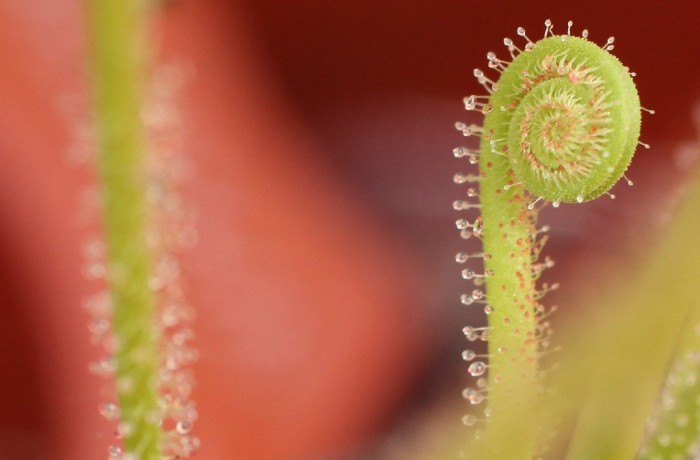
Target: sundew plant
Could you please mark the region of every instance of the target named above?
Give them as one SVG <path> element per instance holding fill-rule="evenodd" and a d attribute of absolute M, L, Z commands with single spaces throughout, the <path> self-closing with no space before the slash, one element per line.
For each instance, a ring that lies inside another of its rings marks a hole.
<path fill-rule="evenodd" d="M 604 326 L 595 320 L 581 319 L 564 333 L 564 350 L 548 360 L 562 361 L 560 369 L 545 371 L 539 366 L 552 349 L 551 307 L 547 306 L 545 295 L 559 285 L 538 282 L 539 276 L 555 262 L 542 254 L 549 227 L 538 224 L 538 214 L 543 207 L 580 206 L 593 199 L 615 199 L 610 190 L 618 181 L 633 184 L 624 174 L 638 146 L 650 147 L 639 140 L 642 111 L 655 112 L 641 107 L 631 71 L 611 54 L 616 40 L 611 36 L 602 46 L 589 41 L 587 29 L 575 36 L 570 20 L 565 33 L 555 34 L 551 20 L 546 21 L 543 39 L 531 39 L 522 27 L 516 30 L 523 43 L 505 37 L 506 59 L 489 52 L 487 58 L 491 76 L 477 68 L 473 72 L 486 94 L 465 97 L 465 108 L 484 113 L 483 125 L 456 123 L 456 127 L 466 138 L 476 138 L 479 144 L 456 147 L 453 155 L 478 165 L 478 172 L 456 174 L 454 182 L 468 186 L 466 200 L 455 201 L 454 208 L 475 215 L 455 221 L 463 238 L 481 238 L 483 249 L 475 253 L 458 252 L 456 262 L 467 265 L 461 276 L 473 283 L 473 290 L 461 296 L 464 306 L 480 306 L 489 319 L 486 327 L 466 326 L 463 331 L 469 342 L 488 341 L 487 355 L 468 348 L 462 354 L 474 383 L 464 390 L 464 398 L 476 408 L 463 417 L 463 424 L 472 427 L 474 442 L 463 454 L 469 458 L 518 459 L 535 458 L 676 459 L 700 456 L 697 417 L 699 400 L 696 386 L 698 326 L 692 308 L 695 296 L 681 288 L 676 291 L 682 311 L 656 317 L 664 302 L 659 295 L 661 279 L 675 286 L 678 268 L 698 262 L 689 254 L 671 254 L 672 248 L 661 247 L 656 259 L 636 275 L 643 281 L 615 288 L 613 299 L 597 300 L 613 306 Z M 653 326 L 654 333 L 608 328 L 614 315 L 630 315 L 634 311 L 636 328 Z M 653 340 L 653 349 L 641 358 L 627 355 L 646 348 L 640 338 Z M 604 347 L 621 352 L 606 355 Z M 475 258 L 484 268 L 474 268 Z"/>
<path fill-rule="evenodd" d="M 556 264 L 544 253 L 549 227 L 538 223 L 538 215 L 544 207 L 581 206 L 594 199 L 615 199 L 610 189 L 618 182 L 633 184 L 624 174 L 640 142 L 642 111 L 634 81 L 635 73 L 611 54 L 616 44 L 613 36 L 600 46 L 588 40 L 588 30 L 574 35 L 570 21 L 565 33 L 557 34 L 548 19 L 542 39 L 528 36 L 523 28 L 516 29 L 521 43 L 505 38 L 506 57 L 488 52 L 488 71 L 473 70 L 485 94 L 466 96 L 465 109 L 484 114 L 484 124 L 455 124 L 469 144 L 455 148 L 454 156 L 467 160 L 474 170 L 455 175 L 455 182 L 465 186 L 466 198 L 455 202 L 453 208 L 466 214 L 455 222 L 463 239 L 480 238 L 482 250 L 456 254 L 463 278 L 474 284 L 460 299 L 469 308 L 479 307 L 488 318 L 487 326 L 464 326 L 467 342 L 488 342 L 486 354 L 470 348 L 461 353 L 472 381 L 462 394 L 472 408 L 461 419 L 468 432 L 462 445 L 429 457 L 450 458 L 459 454 L 476 459 L 593 458 L 685 458 L 698 454 L 697 396 L 695 389 L 697 335 L 693 323 L 691 282 L 676 290 L 677 302 L 688 307 L 657 317 L 659 310 L 642 306 L 661 301 L 657 291 L 621 289 L 597 303 L 612 302 L 635 307 L 635 328 L 609 328 L 611 317 L 629 315 L 629 308 L 611 308 L 604 321 L 586 317 L 553 336 L 550 318 L 556 308 L 547 305 L 546 294 L 559 286 L 538 281 L 543 272 Z M 186 367 L 197 357 L 190 345 L 191 331 L 181 324 L 188 311 L 172 308 L 178 268 L 166 235 L 178 229 L 153 217 L 166 198 L 152 200 L 153 163 L 147 133 L 155 128 L 144 122 L 147 53 L 139 44 L 146 43 L 147 8 L 137 2 L 88 2 L 86 6 L 89 27 L 91 74 L 97 120 L 100 183 L 102 191 L 105 241 L 104 256 L 109 293 L 92 312 L 96 319 L 93 328 L 108 356 L 93 366 L 95 373 L 113 376 L 117 397 L 101 406 L 102 415 L 116 423 L 117 440 L 107 449 L 111 458 L 126 460 L 176 459 L 191 456 L 201 443 L 191 432 L 197 413 L 189 397 L 194 380 Z M 666 271 L 697 262 L 692 252 L 663 246 L 639 273 L 629 275 L 649 282 L 629 282 L 653 289 L 659 279 L 680 283 L 682 276 Z M 651 337 L 656 344 L 652 352 L 639 356 L 640 337 Z M 543 361 L 560 363 L 558 368 L 543 370 Z M 620 355 L 603 352 L 605 348 L 622 350 Z M 675 232 L 687 231 L 687 224 L 679 224 Z M 590 343 L 590 331 L 595 331 L 596 343 Z M 639 332 L 649 326 L 655 332 Z"/>
<path fill-rule="evenodd" d="M 649 182 L 635 167 L 653 164 L 664 147 L 653 131 L 669 112 L 647 85 L 650 66 L 624 51 L 645 49 L 643 29 L 574 25 L 546 20 L 544 28 L 517 28 L 519 10 L 487 4 L 447 26 L 449 8 L 469 10 L 462 2 L 361 5 L 357 3 L 85 0 L 64 11 L 61 0 L 6 2 L 0 12 L 15 11 L 0 32 L 0 46 L 14 51 L 0 77 L 13 76 L 23 91 L 0 85 L 0 154 L 0 212 L 1 255 L 8 256 L 0 287 L 0 303 L 15 297 L 37 348 L 11 346 L 6 388 L 24 385 L 12 372 L 36 353 L 46 385 L 32 393 L 49 435 L 23 444 L 10 410 L 0 425 L 0 458 L 176 460 L 189 458 L 261 460 L 502 460 L 677 459 L 700 458 L 698 274 L 700 270 L 700 181 L 674 179 L 685 193 L 663 224 L 636 216 Z M 636 222 L 647 239 L 640 257 L 626 265 L 630 251 L 591 263 L 561 248 L 604 240 L 619 229 L 599 216 Z M 482 66 L 462 58 L 444 65 L 448 37 L 456 55 L 476 48 L 487 57 Z M 80 156 L 92 183 L 82 184 L 60 153 Z M 590 287 L 569 281 L 584 271 L 605 280 Z M 78 114 L 61 112 L 78 85 Z M 83 235 L 68 223 L 77 214 L 88 222 Z M 32 40 L 13 28 L 34 20 Z M 551 15 L 533 4 L 527 6 L 537 22 Z M 467 84 L 458 65 L 477 66 Z M 0 390 L 0 410 L 16 394 Z M 0 336 L 19 334 L 10 319 Z M 26 143 L 14 142 L 14 131 L 29 133 Z M 30 412 L 24 399 L 17 400 L 18 413 Z M 68 15 L 85 28 L 63 26 Z M 49 123 L 64 116 L 60 130 Z"/>

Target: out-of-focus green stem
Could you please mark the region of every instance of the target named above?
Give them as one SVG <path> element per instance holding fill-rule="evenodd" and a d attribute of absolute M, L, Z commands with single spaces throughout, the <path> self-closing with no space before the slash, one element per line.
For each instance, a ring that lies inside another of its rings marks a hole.
<path fill-rule="evenodd" d="M 700 429 L 700 413 L 697 409 L 700 396 L 700 389 L 697 384 L 698 375 L 700 375 L 700 334 L 698 328 L 700 324 L 700 303 L 697 296 L 690 306 L 682 337 L 675 351 L 669 373 L 660 397 L 656 404 L 656 413 L 651 417 L 647 426 L 649 430 L 643 447 L 637 456 L 637 460 L 652 460 L 656 458 L 690 458 L 700 447 L 697 434 Z"/>
<path fill-rule="evenodd" d="M 618 459 L 633 458 L 642 442 L 646 421 L 663 385 L 664 376 L 674 365 L 674 360 L 679 360 L 679 372 L 686 373 L 698 366 L 688 354 L 698 344 L 693 327 L 698 319 L 697 304 L 700 294 L 697 278 L 700 267 L 700 246 L 697 242 L 697 230 L 700 225 L 700 176 L 696 176 L 685 195 L 683 204 L 676 210 L 674 220 L 659 245 L 650 251 L 649 259 L 633 280 L 618 281 L 618 287 L 606 304 L 604 320 L 594 327 L 576 327 L 580 330 L 594 331 L 596 347 L 590 345 L 591 338 L 580 337 L 564 345 L 574 352 L 589 341 L 587 357 L 581 353 L 572 360 L 576 365 L 567 370 L 563 393 L 570 399 L 580 381 L 589 381 L 586 393 L 587 404 L 577 425 L 568 460 L 584 460 L 593 458 Z M 674 458 L 670 449 L 660 452 L 655 447 L 656 435 L 662 435 L 667 423 L 666 417 L 672 419 L 696 411 L 697 383 L 671 396 L 675 401 L 671 410 L 661 411 L 657 420 L 658 429 L 646 444 L 652 454 L 660 454 L 664 458 Z M 672 440 L 676 450 L 688 451 L 696 439 L 696 435 L 679 438 L 680 430 Z M 678 428 L 690 429 L 697 425 L 695 420 L 689 419 Z M 622 328 L 628 322 L 632 327 Z"/>
<path fill-rule="evenodd" d="M 146 240 L 146 209 L 144 169 L 145 145 L 140 114 L 143 79 L 145 13 L 144 2 L 136 0 L 85 0 L 86 10 L 91 82 L 93 86 L 100 146 L 99 160 L 107 250 L 108 278 L 113 301 L 113 328 L 118 341 L 116 360 L 117 386 L 122 425 L 127 427 L 124 434 L 124 451 L 137 454 L 141 460 L 161 459 L 160 446 L 161 431 L 156 421 L 158 412 L 156 380 L 158 359 L 153 323 L 155 299 L 148 287 L 150 271 L 149 253 Z"/>

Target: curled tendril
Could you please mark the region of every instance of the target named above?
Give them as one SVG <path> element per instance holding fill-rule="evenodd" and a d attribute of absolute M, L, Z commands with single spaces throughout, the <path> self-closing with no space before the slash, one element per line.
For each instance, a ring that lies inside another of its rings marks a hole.
<path fill-rule="evenodd" d="M 490 98 L 490 106 L 496 108 L 486 115 L 481 149 L 500 149 L 507 157 L 515 179 L 531 193 L 546 200 L 561 202 L 580 202 L 592 200 L 606 192 L 622 177 L 630 162 L 637 145 L 641 121 L 641 110 L 638 94 L 629 72 L 616 57 L 586 39 L 572 36 L 554 36 L 539 41 L 528 51 L 520 54 L 509 64 L 498 81 Z"/>

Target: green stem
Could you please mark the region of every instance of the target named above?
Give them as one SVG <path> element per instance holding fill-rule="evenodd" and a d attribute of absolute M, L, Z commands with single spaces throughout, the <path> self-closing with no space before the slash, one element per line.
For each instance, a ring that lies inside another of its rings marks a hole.
<path fill-rule="evenodd" d="M 533 218 L 522 189 L 503 190 L 511 176 L 507 159 L 491 152 L 490 146 L 484 146 L 481 151 L 480 172 L 480 196 L 484 226 L 483 239 L 484 252 L 492 256 L 484 261 L 486 270 L 494 274 L 487 279 L 487 294 L 488 304 L 493 310 L 488 317 L 489 363 L 489 390 L 488 405 L 490 413 L 487 425 L 488 458 L 512 458 L 509 449 L 516 446 L 520 452 L 527 451 L 534 455 L 536 448 L 533 424 L 525 423 L 518 429 L 510 429 L 515 413 L 517 420 L 524 420 L 533 413 L 538 385 L 536 326 L 537 322 L 534 314 L 535 284 L 532 276 Z M 487 118 L 485 126 L 489 130 L 493 122 Z M 495 136 L 508 135 L 495 128 Z M 524 386 L 531 390 L 525 393 L 520 391 Z"/>
<path fill-rule="evenodd" d="M 141 0 L 86 0 L 88 38 L 92 81 L 97 114 L 100 146 L 99 163 L 103 196 L 103 209 L 107 250 L 108 280 L 113 302 L 113 329 L 119 346 L 115 355 L 117 386 L 122 426 L 127 428 L 124 438 L 125 452 L 137 454 L 141 460 L 161 459 L 160 446 L 161 432 L 156 420 L 158 411 L 157 379 L 158 355 L 153 325 L 155 299 L 148 287 L 150 272 L 149 248 L 146 241 L 147 225 L 147 206 L 145 198 L 144 158 L 146 149 L 140 115 L 143 78 L 144 14 Z"/>

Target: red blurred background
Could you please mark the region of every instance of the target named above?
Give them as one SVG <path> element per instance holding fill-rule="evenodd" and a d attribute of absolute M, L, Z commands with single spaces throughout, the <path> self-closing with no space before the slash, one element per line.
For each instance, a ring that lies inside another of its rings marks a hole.
<path fill-rule="evenodd" d="M 696 2 L 544 2 L 390 1 L 372 2 L 179 0 L 165 3 L 156 33 L 160 60 L 181 63 L 195 70 L 180 100 L 187 120 L 185 138 L 192 171 L 185 198 L 196 209 L 199 244 L 184 257 L 184 268 L 191 301 L 198 312 L 196 328 L 201 359 L 196 367 L 201 459 L 380 459 L 398 439 L 406 426 L 445 401 L 454 407 L 454 424 L 465 407 L 459 393 L 465 378 L 458 354 L 464 345 L 461 327 L 484 316 L 459 307 L 458 296 L 465 288 L 452 254 L 465 247 L 455 232 L 450 203 L 464 192 L 450 182 L 453 174 L 467 167 L 451 157 L 451 148 L 463 141 L 452 128 L 455 120 L 467 119 L 460 99 L 480 89 L 471 76 L 473 67 L 486 68 L 486 51 L 506 52 L 501 40 L 523 25 L 532 39 L 541 35 L 547 17 L 561 33 L 572 18 L 575 34 L 587 27 L 591 39 L 602 44 L 610 34 L 616 37 L 614 53 L 634 71 L 643 105 L 658 113 L 643 120 L 642 140 L 652 144 L 652 151 L 640 150 L 629 174 L 636 186 L 618 186 L 616 199 L 544 212 L 543 219 L 554 224 L 548 252 L 557 262 L 554 279 L 566 281 L 554 300 L 565 309 L 566 298 L 596 285 L 609 266 L 636 259 L 663 223 L 668 205 L 692 160 L 683 146 L 697 138 L 692 114 L 700 91 Z M 99 419 L 100 381 L 87 373 L 87 363 L 98 355 L 90 343 L 81 301 L 96 288 L 82 277 L 81 247 L 86 235 L 75 222 L 85 177 L 65 159 L 79 120 L 67 118 L 58 104 L 63 97 L 87 91 L 81 4 L 71 0 L 7 0 L 0 4 L 0 161 L 0 370 L 0 457 L 11 459 L 83 459 L 104 457 L 114 428 Z"/>

